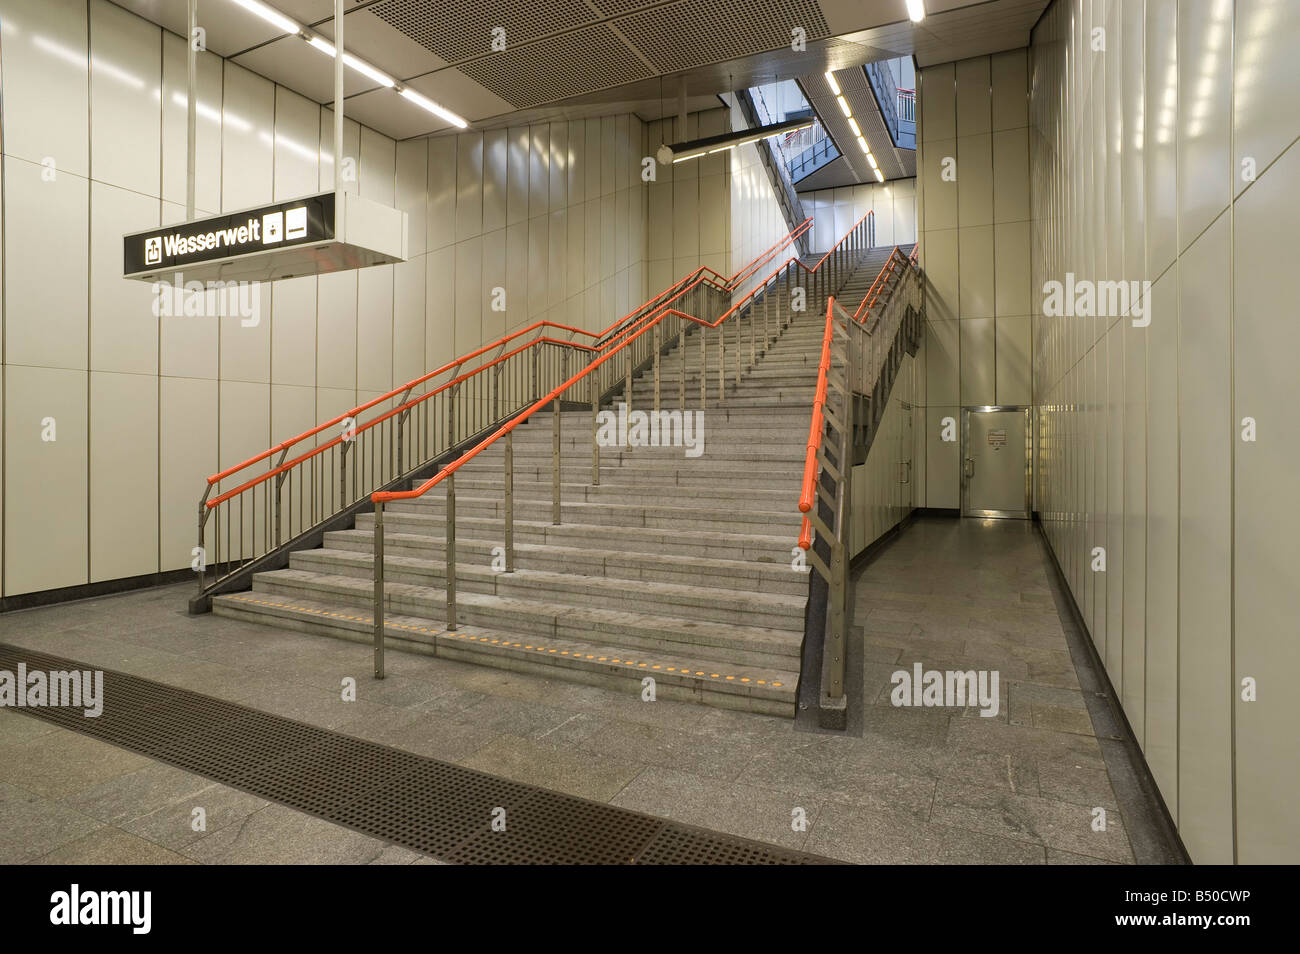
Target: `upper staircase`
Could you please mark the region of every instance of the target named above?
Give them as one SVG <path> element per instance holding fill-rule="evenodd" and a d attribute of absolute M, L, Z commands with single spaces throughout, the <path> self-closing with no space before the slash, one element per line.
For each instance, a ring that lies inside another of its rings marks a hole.
<path fill-rule="evenodd" d="M 802 310 L 792 310 L 789 288 L 774 288 L 714 332 L 692 326 L 662 349 L 656 370 L 660 410 L 699 412 L 699 447 L 602 446 L 594 466 L 592 408 L 538 410 L 513 429 L 510 452 L 504 439 L 490 443 L 454 473 L 456 629 L 447 629 L 448 479 L 418 497 L 384 504 L 384 637 L 389 646 L 642 693 L 651 676 L 658 696 L 693 699 L 713 705 L 794 716 L 808 594 L 808 570 L 794 548 L 802 517 L 793 505 L 799 494 L 824 321 L 811 292 Z M 325 531 L 320 548 L 293 551 L 286 568 L 254 573 L 251 591 L 215 595 L 211 607 L 220 615 L 364 642 L 373 640 L 375 514 L 359 512 L 352 527 Z M 833 291 L 856 303 L 875 280 L 890 249 L 857 251 Z M 633 374 L 629 408 L 649 412 L 655 405 L 656 367 L 645 367 Z M 507 452 L 512 469 L 513 569 L 507 572 L 504 551 Z M 625 387 L 600 408 L 616 415 L 629 398 Z M 557 423 L 560 503 L 558 524 L 553 507 Z"/>

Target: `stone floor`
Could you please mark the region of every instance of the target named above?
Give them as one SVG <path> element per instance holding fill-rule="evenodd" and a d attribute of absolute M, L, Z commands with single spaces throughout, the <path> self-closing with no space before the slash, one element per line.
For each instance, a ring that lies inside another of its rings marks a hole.
<path fill-rule="evenodd" d="M 875 863 L 1133 863 L 1133 853 L 1050 594 L 1047 564 L 1033 527 L 1020 521 L 918 520 L 858 576 L 856 621 L 865 633 L 864 685 L 871 700 L 859 737 L 794 734 L 790 721 L 665 701 L 390 651 L 386 681 L 370 678 L 371 652 L 363 646 L 184 612 L 186 584 L 0 616 L 0 640 L 138 675 L 495 774 L 703 827 L 852 861 Z M 0 863 L 432 863 L 430 859 L 10 710 L 0 710 Z M 920 662 L 926 669 L 999 671 L 1001 687 L 998 716 L 982 717 L 977 709 L 897 708 L 890 703 L 891 674 Z M 356 679 L 358 700 L 342 701 L 344 678 Z M 1094 809 L 1106 808 L 1106 830 L 1093 831 Z M 194 831 L 195 808 L 206 813 L 206 830 Z"/>

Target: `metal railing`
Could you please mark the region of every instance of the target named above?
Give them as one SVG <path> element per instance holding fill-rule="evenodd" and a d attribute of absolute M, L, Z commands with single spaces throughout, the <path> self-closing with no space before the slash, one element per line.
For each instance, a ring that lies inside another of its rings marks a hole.
<path fill-rule="evenodd" d="M 899 119 L 904 122 L 915 122 L 915 90 L 898 88 L 897 91 L 897 110 Z"/>
<path fill-rule="evenodd" d="M 369 506 L 370 495 L 438 466 L 510 418 L 602 352 L 618 347 L 628 334 L 668 304 L 687 296 L 704 313 L 716 307 L 710 300 L 740 286 L 805 235 L 812 225 L 811 217 L 729 278 L 702 266 L 599 333 L 539 320 L 207 478 L 198 508 L 198 533 L 193 565 L 198 572 L 199 593 L 190 603 L 191 612 L 206 611 L 214 593 L 239 587 L 251 573 L 282 561 L 285 551 L 319 545 L 325 531 L 338 528 Z M 646 360 L 645 345 L 635 352 L 636 361 Z"/>
<path fill-rule="evenodd" d="M 797 283 L 815 301 L 831 295 L 848 276 L 869 246 L 873 213 L 866 214 L 814 266 L 790 257 L 728 308 L 730 292 L 699 280 L 678 292 L 658 310 L 621 330 L 585 367 L 566 377 L 418 486 L 407 490 L 381 490 L 370 495 L 374 508 L 373 628 L 375 677 L 384 678 L 385 613 L 388 600 L 385 581 L 385 504 L 418 499 L 445 483 L 445 625 L 449 631 L 458 628 L 455 474 L 498 441 L 504 441 L 502 507 L 505 572 L 514 572 L 514 429 L 540 410 L 551 408 L 551 525 L 562 525 L 561 409 L 566 403 L 589 407 L 591 415 L 591 485 L 600 483 L 599 409 L 605 397 L 621 391 L 629 413 L 632 409 L 634 376 L 640 371 L 653 377 L 651 405 L 657 415 L 665 401 L 660 377 L 665 355 L 676 347 L 680 370 L 676 399 L 678 409 L 687 409 L 686 364 L 690 335 L 697 336 L 700 361 L 699 408 L 707 408 L 712 374 L 710 351 L 717 353 L 717 401 L 725 404 L 728 379 L 740 382 L 745 351 L 751 367 L 789 322 L 789 304 Z"/>
<path fill-rule="evenodd" d="M 809 613 L 810 636 L 820 641 L 820 670 L 818 676 L 818 719 L 823 728 L 843 728 L 847 717 L 844 684 L 848 634 L 852 627 L 852 596 L 848 571 L 852 560 L 852 467 L 863 463 L 902 359 L 902 348 L 913 350 L 919 339 L 922 316 L 922 281 L 914 260 L 896 247 L 854 314 L 847 312 L 833 297 L 827 302 L 824 332 L 798 508 L 803 515 L 798 542 L 825 586 L 811 588 L 810 600 L 819 611 Z"/>

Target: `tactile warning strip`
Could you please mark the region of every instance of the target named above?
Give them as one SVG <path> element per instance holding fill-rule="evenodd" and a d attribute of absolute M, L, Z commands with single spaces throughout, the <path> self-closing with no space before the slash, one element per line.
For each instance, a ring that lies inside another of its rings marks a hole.
<path fill-rule="evenodd" d="M 824 864 L 829 859 L 701 829 L 508 780 L 121 672 L 103 670 L 103 711 L 97 718 L 88 718 L 81 708 L 44 706 L 16 710 L 386 841 L 459 864 Z M 0 642 L 0 670 L 54 671 L 95 670 L 94 666 Z M 495 809 L 505 809 L 505 831 L 491 829 Z"/>

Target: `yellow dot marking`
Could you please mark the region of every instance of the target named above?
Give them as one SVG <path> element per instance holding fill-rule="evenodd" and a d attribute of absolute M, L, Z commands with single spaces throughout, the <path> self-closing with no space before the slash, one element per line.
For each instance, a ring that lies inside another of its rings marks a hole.
<path fill-rule="evenodd" d="M 436 635 L 453 636 L 460 639 L 468 639 L 491 644 L 580 658 L 584 658 L 584 654 L 574 651 L 553 649 L 483 636 L 479 637 L 467 633 L 433 629 L 395 622 L 386 622 L 385 627 L 405 631 L 416 631 Z M 364 617 L 301 606 L 232 595 L 229 600 L 296 611 L 319 616 L 373 624 L 374 616 Z M 593 659 L 603 662 L 609 661 L 639 668 L 648 668 L 691 675 L 693 671 L 687 667 L 666 666 L 633 660 L 585 654 L 585 659 Z M 780 689 L 784 684 L 778 681 L 754 680 L 749 677 L 708 673 L 708 678 L 735 681 L 746 684 L 768 685 Z M 705 671 L 695 669 L 694 676 L 706 676 Z"/>

